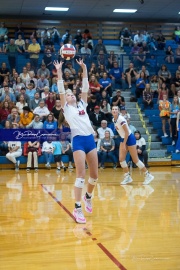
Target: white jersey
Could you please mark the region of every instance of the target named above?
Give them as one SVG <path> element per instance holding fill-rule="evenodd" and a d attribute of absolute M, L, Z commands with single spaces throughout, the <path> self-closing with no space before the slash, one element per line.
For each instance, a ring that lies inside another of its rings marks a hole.
<path fill-rule="evenodd" d="M 140 148 L 144 145 L 146 145 L 146 142 L 144 138 L 142 137 L 138 140 L 136 140 L 136 145 L 140 147 Z"/>
<path fill-rule="evenodd" d="M 120 137 L 123 138 L 125 137 L 125 132 L 123 128 L 124 125 L 126 125 L 129 132 L 129 136 L 131 133 L 131 131 L 128 125 L 126 120 L 123 116 L 119 115 L 116 121 L 113 119 L 114 124 L 118 133 L 119 133 Z"/>
<path fill-rule="evenodd" d="M 94 134 L 94 131 L 92 127 L 90 122 L 89 117 L 86 111 L 87 104 L 82 100 L 81 100 L 76 107 L 69 105 L 66 103 L 63 109 L 65 118 L 69 125 L 71 130 L 71 133 L 72 137 L 79 135 L 86 136 L 93 134 Z"/>

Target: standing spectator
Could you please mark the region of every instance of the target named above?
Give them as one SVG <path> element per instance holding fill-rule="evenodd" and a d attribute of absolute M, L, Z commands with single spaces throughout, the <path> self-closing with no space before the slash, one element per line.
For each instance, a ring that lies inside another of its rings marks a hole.
<path fill-rule="evenodd" d="M 150 106 L 152 110 L 153 106 L 153 93 L 150 87 L 150 84 L 146 84 L 145 86 L 145 90 L 143 92 L 143 99 L 144 109 L 145 109 L 149 106 Z"/>
<path fill-rule="evenodd" d="M 159 103 L 160 116 L 162 120 L 162 129 L 164 136 L 164 137 L 168 137 L 167 133 L 166 132 L 166 121 L 168 122 L 170 130 L 170 135 L 172 135 L 171 127 L 170 122 L 170 117 L 171 105 L 169 101 L 167 99 L 167 95 L 163 95 L 163 100 L 160 100 Z"/>
<path fill-rule="evenodd" d="M 7 39 L 8 38 L 7 34 L 8 36 L 8 30 L 5 26 L 5 23 L 3 22 L 1 22 L 0 33 L 0 40 L 1 42 L 5 40 L 3 39 Z"/>
<path fill-rule="evenodd" d="M 51 169 L 51 165 L 53 158 L 53 144 L 51 140 L 49 140 L 44 142 L 43 143 L 42 148 L 42 152 L 45 158 L 46 163 L 45 165 L 47 169 Z"/>
<path fill-rule="evenodd" d="M 32 162 L 33 160 L 33 164 L 35 172 L 39 171 L 38 170 L 38 150 L 40 146 L 40 143 L 37 141 L 34 142 L 28 141 L 28 152 L 27 163 L 27 167 L 26 171 L 29 172 L 31 170 L 32 166 Z"/>
<path fill-rule="evenodd" d="M 122 68 L 121 69 L 118 65 L 118 62 L 114 62 L 113 64 L 113 68 L 110 70 L 109 75 L 112 80 L 112 87 L 114 91 L 116 87 L 119 88 L 120 88 L 121 85 L 123 90 L 124 88 L 125 90 L 125 81 L 124 74 Z"/>
<path fill-rule="evenodd" d="M 60 34 L 56 27 L 52 27 L 52 30 L 51 35 L 54 42 L 55 43 L 59 44 L 60 36 Z"/>
<path fill-rule="evenodd" d="M 128 82 L 129 88 L 129 89 L 132 88 L 132 82 L 135 82 L 138 75 L 137 71 L 135 70 L 134 65 L 135 64 L 131 63 L 129 64 L 129 68 L 125 70 L 125 74 L 127 82 Z"/>
<path fill-rule="evenodd" d="M 115 158 L 114 153 L 115 144 L 114 140 L 110 137 L 110 133 L 109 131 L 105 131 L 105 136 L 102 140 L 101 138 L 100 146 L 100 150 L 98 154 L 99 163 L 101 163 L 100 166 L 100 167 L 104 169 L 105 168 L 104 165 L 105 161 L 109 158 L 113 163 L 113 168 L 115 168 L 117 167 Z"/>
<path fill-rule="evenodd" d="M 35 72 L 36 72 L 38 64 L 39 55 L 41 48 L 39 44 L 37 42 L 35 38 L 32 39 L 32 44 L 29 45 L 28 50 L 30 57 L 30 62 L 32 67 Z"/>
<path fill-rule="evenodd" d="M 16 158 L 21 156 L 22 154 L 21 142 L 19 141 L 9 141 L 8 144 L 8 149 L 10 151 L 6 154 L 6 158 L 12 162 L 15 166 L 15 170 L 17 171 L 19 170 L 20 160 L 17 161 Z"/>
<path fill-rule="evenodd" d="M 14 68 L 16 68 L 16 56 L 17 52 L 18 52 L 22 53 L 21 52 L 18 47 L 14 44 L 14 39 L 10 39 L 10 44 L 8 44 L 6 48 L 5 53 L 9 54 L 8 55 L 9 67 L 10 65 L 11 70 Z"/>
<path fill-rule="evenodd" d="M 123 96 L 121 96 L 121 91 L 119 88 L 116 92 L 116 94 L 112 99 L 112 105 L 114 106 L 118 106 L 120 108 L 125 106 L 125 100 Z"/>
<path fill-rule="evenodd" d="M 100 37 L 100 39 L 98 39 L 98 42 L 95 46 L 93 52 L 94 55 L 99 55 L 99 52 L 102 51 L 103 51 L 104 54 L 107 54 L 107 51 L 105 45 L 104 46 L 103 41 Z"/>
<path fill-rule="evenodd" d="M 171 109 L 170 114 L 170 121 L 172 133 L 172 145 L 175 145 L 175 141 L 177 137 L 177 129 L 176 125 L 177 119 L 177 115 L 180 110 L 178 98 L 177 96 L 174 96 L 170 109 Z"/>

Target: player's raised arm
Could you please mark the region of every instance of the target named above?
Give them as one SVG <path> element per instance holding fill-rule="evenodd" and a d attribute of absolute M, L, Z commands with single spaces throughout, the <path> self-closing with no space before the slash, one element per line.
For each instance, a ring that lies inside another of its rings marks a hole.
<path fill-rule="evenodd" d="M 82 61 L 84 60 L 76 60 L 77 63 L 81 66 L 83 70 L 83 74 L 82 87 L 82 100 L 87 103 L 87 94 L 89 90 L 89 84 L 88 80 L 87 69 L 86 64 Z"/>
<path fill-rule="evenodd" d="M 61 105 L 63 109 L 66 101 L 65 96 L 65 92 L 64 85 L 62 77 L 62 67 L 63 63 L 61 60 L 60 63 L 58 61 L 54 61 L 53 63 L 57 71 L 58 77 L 58 83 L 57 81 L 58 90 L 60 94 L 61 104 Z"/>

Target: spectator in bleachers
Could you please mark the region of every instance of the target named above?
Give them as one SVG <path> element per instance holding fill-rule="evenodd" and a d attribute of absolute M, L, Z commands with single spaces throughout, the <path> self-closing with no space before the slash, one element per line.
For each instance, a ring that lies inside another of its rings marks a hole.
<path fill-rule="evenodd" d="M 67 61 L 66 64 L 66 66 L 64 70 L 64 75 L 67 71 L 69 73 L 70 77 L 74 78 L 75 74 L 76 76 L 76 71 L 72 66 L 72 62 L 71 61 Z"/>
<path fill-rule="evenodd" d="M 50 77 L 50 72 L 48 68 L 47 68 L 45 63 L 43 61 L 41 65 L 42 66 L 38 69 L 37 73 L 37 77 L 40 78 L 41 78 L 42 75 L 44 75 L 46 79 L 49 79 Z"/>
<path fill-rule="evenodd" d="M 174 96 L 172 103 L 170 109 L 171 107 L 170 116 L 170 121 L 172 133 L 172 145 L 175 145 L 175 142 L 177 138 L 177 129 L 176 125 L 177 119 L 177 115 L 180 109 L 178 97 L 176 96 Z"/>
<path fill-rule="evenodd" d="M 82 30 L 78 29 L 76 34 L 74 38 L 74 45 L 78 44 L 80 47 L 81 49 L 82 44 L 82 40 L 83 38 L 81 32 L 81 31 Z"/>
<path fill-rule="evenodd" d="M 43 91 L 44 93 L 44 88 L 47 87 L 49 87 L 49 83 L 48 79 L 46 79 L 44 74 L 43 73 L 39 79 L 38 78 L 37 85 L 37 90 L 38 90 L 40 94 L 40 96 Z"/>
<path fill-rule="evenodd" d="M 97 80 L 95 76 L 93 75 L 92 74 L 89 80 L 89 90 L 91 95 L 95 95 L 98 101 L 100 101 L 100 85 Z"/>
<path fill-rule="evenodd" d="M 150 48 L 156 51 L 157 50 L 156 45 L 156 41 L 154 37 L 154 34 L 152 33 L 151 32 L 147 39 L 147 43 Z"/>
<path fill-rule="evenodd" d="M 80 49 L 80 53 L 83 54 L 91 55 L 91 51 L 88 47 L 88 43 L 85 42 L 83 47 Z M 83 58 L 84 60 L 84 55 Z"/>
<path fill-rule="evenodd" d="M 159 84 L 157 75 L 153 75 L 150 80 L 150 88 L 153 94 L 153 98 L 157 97 L 156 98 L 158 97 Z"/>
<path fill-rule="evenodd" d="M 42 152 L 45 158 L 46 162 L 45 166 L 46 166 L 47 169 L 51 169 L 51 165 L 53 158 L 53 145 L 51 140 L 50 140 L 43 142 L 42 148 Z"/>
<path fill-rule="evenodd" d="M 51 112 L 46 118 L 46 119 L 43 124 L 43 128 L 46 129 L 57 129 L 57 121 L 55 121 L 54 116 Z"/>
<path fill-rule="evenodd" d="M 52 77 L 52 83 L 51 92 L 58 94 L 57 81 L 58 80 L 55 76 L 53 79 Z"/>
<path fill-rule="evenodd" d="M 11 122 L 11 124 L 15 124 L 13 123 L 17 124 L 17 127 L 20 120 L 20 116 L 18 112 L 18 109 L 15 107 L 14 106 L 11 110 L 11 113 L 8 115 L 7 120 Z"/>
<path fill-rule="evenodd" d="M 142 47 L 140 47 L 139 50 L 138 54 L 135 59 L 135 66 L 139 67 L 145 64 L 146 60 L 146 53 L 144 52 Z"/>
<path fill-rule="evenodd" d="M 34 142 L 28 141 L 28 151 L 27 149 L 28 153 L 27 162 L 27 167 L 26 171 L 29 172 L 32 167 L 32 161 L 33 163 L 33 164 L 35 172 L 39 171 L 38 170 L 38 150 L 40 146 L 40 143 L 37 141 Z"/>
<path fill-rule="evenodd" d="M 60 111 L 62 111 L 61 102 L 60 100 L 56 100 L 55 103 L 55 104 L 51 111 L 53 114 L 56 120 L 60 119 L 59 118 Z"/>
<path fill-rule="evenodd" d="M 20 160 L 17 161 L 16 158 L 21 156 L 22 155 L 22 151 L 21 142 L 19 141 L 9 141 L 8 144 L 8 148 L 9 152 L 6 154 L 6 158 L 12 162 L 15 166 L 15 170 L 19 170 Z"/>
<path fill-rule="evenodd" d="M 46 100 L 48 98 L 50 91 L 49 87 L 47 85 L 46 87 L 45 85 L 44 90 L 41 94 L 41 98 L 44 100 Z"/>
<path fill-rule="evenodd" d="M 51 37 L 47 37 L 47 38 L 44 42 L 44 47 L 45 45 L 44 52 L 44 53 L 48 53 L 47 52 L 49 49 L 51 53 L 55 52 L 54 42 L 51 40 Z"/>
<path fill-rule="evenodd" d="M 67 137 L 63 134 L 61 134 L 61 138 L 60 140 L 62 147 L 62 156 L 64 155 L 68 155 L 69 161 L 68 169 L 69 167 L 69 169 L 73 169 L 72 163 L 73 159 L 73 154 L 70 142 L 69 142 Z"/>
<path fill-rule="evenodd" d="M 111 100 L 110 102 L 110 98 L 107 92 L 103 90 L 101 93 L 101 100 L 106 100 L 108 104 L 109 103 L 110 105 Z"/>
<path fill-rule="evenodd" d="M 107 76 L 107 72 L 103 72 L 103 76 L 102 77 L 99 81 L 101 93 L 102 91 L 106 91 L 111 98 L 112 96 L 112 83 L 111 79 Z"/>
<path fill-rule="evenodd" d="M 116 94 L 112 99 L 112 106 L 118 106 L 120 108 L 125 106 L 125 100 L 123 96 L 121 96 L 121 91 L 119 88 L 117 91 L 116 89 Z"/>
<path fill-rule="evenodd" d="M 22 87 L 25 87 L 25 84 L 23 83 L 21 78 L 20 77 L 20 76 L 16 78 L 16 80 L 13 85 L 13 90 L 16 97 L 18 94 L 19 94 Z"/>
<path fill-rule="evenodd" d="M 136 97 L 137 99 L 141 97 L 142 97 L 143 93 L 144 90 L 146 85 L 148 82 L 148 81 L 144 72 L 141 72 L 140 75 L 141 76 L 137 79 L 136 84 L 136 89 L 135 94 L 136 92 Z"/>
<path fill-rule="evenodd" d="M 156 42 L 157 40 L 158 45 L 158 49 L 160 50 L 164 50 L 166 42 L 164 35 L 161 33 L 157 36 Z"/>
<path fill-rule="evenodd" d="M 49 38 L 50 38 L 51 35 L 49 29 L 48 28 L 44 28 L 41 32 L 40 36 L 41 34 L 41 46 L 43 46 L 47 40 Z"/>
<path fill-rule="evenodd" d="M 97 71 L 98 69 L 98 75 L 99 73 L 98 79 L 101 79 L 103 76 L 104 71 L 106 73 L 107 73 L 106 66 L 103 64 L 101 64 L 99 65 Z"/>
<path fill-rule="evenodd" d="M 9 68 L 7 68 L 7 66 L 5 62 L 2 62 L 0 70 L 0 84 L 2 84 L 4 80 L 5 75 L 6 76 L 9 76 L 10 74 Z"/>
<path fill-rule="evenodd" d="M 153 93 L 150 87 L 150 84 L 146 84 L 145 86 L 145 90 L 143 92 L 143 100 L 144 108 L 145 110 L 148 106 L 152 109 L 154 104 L 153 103 Z"/>
<path fill-rule="evenodd" d="M 121 30 L 119 34 L 120 44 L 120 48 L 123 49 L 124 45 L 127 46 L 131 47 L 133 42 L 131 38 L 131 33 L 126 26 L 122 31 Z"/>
<path fill-rule="evenodd" d="M 114 62 L 113 64 L 113 68 L 111 69 L 109 73 L 109 77 L 111 78 L 112 82 L 112 89 L 115 90 L 117 86 L 117 88 L 123 87 L 122 88 L 124 91 L 125 87 L 125 79 L 124 74 L 122 68 L 121 69 L 118 65 L 118 62 Z"/>
<path fill-rule="evenodd" d="M 121 108 L 120 106 L 120 115 L 124 117 L 126 120 L 131 118 L 129 113 L 127 111 L 125 107 L 126 106 L 122 106 Z"/>
<path fill-rule="evenodd" d="M 62 37 L 61 42 L 63 42 L 63 44 L 66 44 L 70 42 L 68 41 L 72 41 L 72 35 L 70 34 L 70 30 L 67 29 L 65 33 Z"/>
<path fill-rule="evenodd" d="M 28 106 L 24 106 L 23 108 L 23 112 L 20 114 L 20 118 L 19 125 L 21 128 L 25 128 L 28 124 L 30 124 L 33 119 L 34 115 L 33 114 Z"/>
<path fill-rule="evenodd" d="M 138 46 L 141 47 L 143 42 L 145 41 L 145 39 L 143 33 L 139 31 L 137 31 L 135 36 L 134 37 L 134 43 L 137 43 Z"/>
<path fill-rule="evenodd" d="M 52 54 L 50 49 L 47 49 L 46 52 L 43 57 L 42 61 L 43 65 L 44 63 L 45 65 L 50 72 L 52 71 L 53 67 Z"/>
<path fill-rule="evenodd" d="M 14 43 L 14 39 L 10 39 L 10 44 L 8 44 L 6 48 L 5 53 L 9 54 L 8 55 L 9 67 L 10 65 L 11 70 L 14 68 L 16 68 L 16 56 L 17 52 L 21 53 L 21 49 L 20 51 L 19 49 Z"/>
<path fill-rule="evenodd" d="M 37 91 L 34 95 L 34 97 L 30 102 L 29 106 L 32 112 L 37 106 L 38 108 L 39 104 L 42 99 L 41 99 L 39 94 Z"/>
<path fill-rule="evenodd" d="M 89 30 L 87 29 L 85 29 L 83 34 L 82 35 L 83 39 L 82 42 L 84 43 L 88 43 L 88 46 L 91 51 L 93 48 L 93 41 L 92 36 Z"/>
<path fill-rule="evenodd" d="M 31 43 L 28 47 L 29 58 L 30 56 L 30 62 L 33 70 L 36 71 L 37 67 L 38 67 L 38 63 L 39 55 L 41 48 L 39 44 L 37 42 L 35 38 L 32 39 L 32 45 Z"/>
<path fill-rule="evenodd" d="M 112 116 L 110 104 L 108 103 L 106 99 L 103 99 L 101 102 L 100 107 L 100 111 L 102 111 L 105 115 L 106 119 L 108 123 L 112 122 Z"/>
<path fill-rule="evenodd" d="M 101 111 L 100 110 L 100 106 L 96 105 L 94 108 L 94 112 L 93 110 L 89 115 L 90 120 L 92 123 L 95 129 L 97 129 L 101 126 L 101 122 L 102 120 L 106 120 L 105 114 Z"/>
<path fill-rule="evenodd" d="M 18 23 L 15 29 L 15 39 L 17 39 L 20 34 L 24 40 L 24 31 L 22 25 L 22 23 Z"/>
<path fill-rule="evenodd" d="M 5 39 L 9 36 L 7 36 L 8 34 L 8 30 L 5 26 L 5 23 L 3 22 L 1 22 L 0 33 L 0 40 L 1 42 L 5 40 L 3 39 Z"/>
<path fill-rule="evenodd" d="M 0 98 L 0 102 L 4 101 L 6 96 L 9 96 L 11 101 L 11 102 L 15 102 L 16 100 L 15 96 L 12 92 L 11 93 L 9 88 L 6 84 L 4 87 L 4 92 L 1 96 Z"/>
<path fill-rule="evenodd" d="M 174 80 L 176 88 L 178 88 L 179 90 L 180 86 L 180 74 L 177 74 L 175 80 Z"/>
<path fill-rule="evenodd" d="M 0 95 L 3 95 L 5 92 L 5 87 L 9 86 L 7 87 L 9 87 L 9 91 L 10 93 L 14 93 L 13 88 L 10 87 L 8 82 L 7 81 L 7 80 L 3 82 L 1 86 L 2 86 L 0 89 Z M 5 79 L 7 77 L 4 77 L 4 81 Z"/>
<path fill-rule="evenodd" d="M 166 85 L 165 83 L 161 83 L 163 84 L 159 85 L 158 94 L 158 101 L 163 100 L 163 96 L 166 95 L 168 100 L 169 96 L 169 90 Z"/>
<path fill-rule="evenodd" d="M 97 99 L 95 95 L 91 95 L 90 100 L 89 98 L 87 109 L 87 113 L 90 114 L 91 112 L 95 112 L 94 111 L 95 106 L 99 106 L 99 101 L 98 103 Z"/>
<path fill-rule="evenodd" d="M 179 65 L 180 61 L 180 46 L 179 44 L 175 52 L 175 54 L 176 58 L 175 56 L 176 60 L 176 61 Z"/>
<path fill-rule="evenodd" d="M 105 162 L 108 158 L 111 159 L 111 160 L 113 164 L 113 168 L 115 168 L 117 167 L 115 158 L 114 153 L 115 144 L 114 140 L 110 137 L 110 133 L 107 129 L 107 131 L 105 131 L 105 135 L 103 139 L 101 139 L 100 147 L 100 151 L 98 153 L 98 157 L 100 165 L 100 166 L 103 170 L 105 168 L 104 165 Z"/>
<path fill-rule="evenodd" d="M 104 46 L 103 41 L 100 37 L 98 40 L 98 43 L 94 46 L 93 55 L 99 55 L 99 52 L 102 51 L 103 51 L 104 54 L 107 54 L 107 51 L 105 45 Z"/>
<path fill-rule="evenodd" d="M 37 113 L 36 115 L 35 113 L 34 118 L 30 123 L 30 125 L 29 123 L 26 127 L 26 129 L 32 128 L 33 129 L 43 129 L 43 122 L 41 120 L 39 115 Z"/>
<path fill-rule="evenodd" d="M 12 85 L 9 79 L 9 76 L 5 76 L 4 79 L 2 86 L 7 85 L 9 86 L 10 93 L 11 91 L 13 93 Z"/>
<path fill-rule="evenodd" d="M 133 135 L 134 133 L 137 129 L 136 130 L 135 126 L 131 125 L 130 120 L 130 118 L 127 118 L 126 120 L 130 129 Z"/>
<path fill-rule="evenodd" d="M 24 87 L 23 86 L 20 90 L 20 92 L 18 96 L 17 95 L 16 100 L 19 101 L 20 94 L 21 95 L 23 95 L 25 100 L 29 107 L 30 102 L 30 98 L 29 97 L 26 93 L 26 88 Z"/>
<path fill-rule="evenodd" d="M 26 94 L 27 94 L 30 100 L 30 101 L 34 99 L 34 96 L 36 92 L 36 89 L 35 89 L 33 84 L 29 83 L 29 84 L 26 90 Z"/>
<path fill-rule="evenodd" d="M 30 43 L 29 39 L 25 39 L 25 44 L 23 49 L 25 53 L 28 53 L 28 50 Z M 28 56 L 28 54 L 26 55 Z M 29 57 L 27 57 L 27 58 L 28 58 Z"/>
<path fill-rule="evenodd" d="M 132 83 L 136 82 L 138 74 L 135 68 L 134 69 L 134 65 L 135 64 L 131 63 L 129 65 L 129 69 L 128 67 L 125 71 L 125 76 L 127 83 L 128 81 L 129 89 L 132 88 Z"/>
<path fill-rule="evenodd" d="M 170 83 L 171 76 L 171 72 L 167 69 L 167 66 L 163 64 L 158 72 L 158 75 L 161 80 L 165 83 Z"/>
<path fill-rule="evenodd" d="M 144 53 L 148 54 L 150 52 L 146 42 L 143 42 L 142 47 Z"/>
<path fill-rule="evenodd" d="M 26 86 L 26 82 L 30 79 L 30 77 L 26 67 L 24 65 L 23 70 L 23 72 L 19 74 L 21 75 L 19 75 L 22 80 L 22 81 Z"/>
<path fill-rule="evenodd" d="M 9 42 L 8 38 L 5 38 L 3 44 L 1 51 L 4 53 L 6 53 L 7 48 L 9 44 Z"/>
<path fill-rule="evenodd" d="M 178 136 L 177 142 L 176 145 L 176 151 L 174 152 L 179 153 L 180 151 L 180 112 L 178 112 L 177 115 L 176 128 L 177 128 Z"/>
<path fill-rule="evenodd" d="M 177 75 L 180 75 L 180 65 L 179 65 L 176 71 L 176 74 L 175 74 L 177 78 Z"/>
<path fill-rule="evenodd" d="M 130 53 L 130 54 L 134 56 L 134 55 L 138 55 L 139 53 L 140 48 L 137 43 L 134 43 L 134 45 L 131 50 Z M 133 57 L 134 61 L 136 58 L 137 57 Z"/>
<path fill-rule="evenodd" d="M 176 87 L 174 83 L 171 83 L 169 93 L 169 98 L 173 98 L 176 94 L 177 96 L 177 92 Z"/>
<path fill-rule="evenodd" d="M 147 59 L 146 64 L 149 65 L 151 72 L 152 70 L 155 74 L 157 67 L 157 57 L 156 59 L 155 55 L 152 54 L 152 56 L 151 54 L 149 59 Z"/>
<path fill-rule="evenodd" d="M 168 95 L 163 95 L 163 100 L 160 100 L 159 103 L 160 116 L 162 121 L 162 129 L 164 136 L 164 137 L 168 137 L 167 133 L 166 132 L 166 121 L 168 122 L 170 130 L 170 134 L 172 135 L 171 127 L 170 122 L 170 117 L 171 107 L 171 103 L 168 101 L 167 96 Z"/>
<path fill-rule="evenodd" d="M 56 27 L 52 27 L 51 37 L 52 37 L 53 42 L 59 44 L 60 37 L 60 33 Z"/>
<path fill-rule="evenodd" d="M 143 73 L 145 74 L 147 79 L 149 78 L 149 72 L 144 64 L 143 66 L 142 64 L 141 70 L 138 72 L 140 76 L 141 72 L 145 72 Z"/>
<path fill-rule="evenodd" d="M 36 90 L 37 88 L 37 78 L 36 80 L 34 71 L 29 71 L 29 79 L 26 80 L 26 87 L 27 87 L 29 83 L 33 84 L 33 86 Z"/>
<path fill-rule="evenodd" d="M 25 44 L 25 41 L 23 40 L 21 35 L 18 35 L 18 39 L 15 40 L 15 45 L 17 45 L 20 51 L 23 52 Z"/>
<path fill-rule="evenodd" d="M 147 168 L 149 167 L 148 164 L 148 152 L 146 150 L 146 142 L 144 138 L 140 136 L 142 135 L 141 134 L 140 131 L 136 130 L 134 134 L 136 139 L 136 145 L 138 157 L 142 162 L 144 162 L 145 167 Z M 135 167 L 134 165 L 133 167 Z"/>
<path fill-rule="evenodd" d="M 5 120 L 6 122 L 8 116 L 11 112 L 11 108 L 9 103 L 6 101 L 4 101 L 4 103 L 3 101 L 1 105 L 0 103 L 0 126 L 3 126 L 4 128 Z"/>
<path fill-rule="evenodd" d="M 110 51 L 110 53 L 109 53 L 107 61 L 108 61 L 107 64 L 107 69 L 109 70 L 113 68 L 114 62 L 118 62 L 116 61 L 118 60 L 116 54 L 115 56 L 114 51 Z"/>
<path fill-rule="evenodd" d="M 25 68 L 26 66 L 28 74 L 29 72 L 33 71 L 32 66 L 31 68 L 31 63 L 30 62 L 26 62 Z"/>
<path fill-rule="evenodd" d="M 56 95 L 54 93 L 50 92 L 49 91 L 49 95 L 46 97 L 45 102 L 49 111 L 51 112 L 55 104 Z"/>
<path fill-rule="evenodd" d="M 166 50 L 166 56 L 165 60 L 169 63 L 174 63 L 174 53 L 171 46 L 168 46 Z"/>
<path fill-rule="evenodd" d="M 17 102 L 16 103 L 16 108 L 18 109 L 18 113 L 20 114 L 23 113 L 23 108 L 24 106 L 28 106 L 28 105 L 25 100 L 24 95 L 20 95 L 19 97 L 19 101 Z"/>
<path fill-rule="evenodd" d="M 39 102 L 39 106 L 36 107 L 33 111 L 34 114 L 38 114 L 40 117 L 41 121 L 44 121 L 48 114 L 50 113 L 46 105 L 45 106 L 45 102 L 46 101 L 42 100 Z"/>
<path fill-rule="evenodd" d="M 180 43 L 180 27 L 178 26 L 177 26 L 174 31 L 174 36 L 176 43 Z"/>
<path fill-rule="evenodd" d="M 88 73 L 89 77 L 92 75 L 99 76 L 98 71 L 96 67 L 96 65 L 93 61 L 91 64 L 91 66 Z"/>

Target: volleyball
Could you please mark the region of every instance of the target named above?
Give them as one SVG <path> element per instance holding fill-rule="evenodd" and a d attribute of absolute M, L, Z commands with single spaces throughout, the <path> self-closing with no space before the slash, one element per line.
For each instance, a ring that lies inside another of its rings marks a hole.
<path fill-rule="evenodd" d="M 74 46 L 71 44 L 67 44 L 63 45 L 60 49 L 60 53 L 61 57 L 67 60 L 69 60 L 73 58 L 74 58 L 75 54 L 76 54 L 76 50 Z"/>

